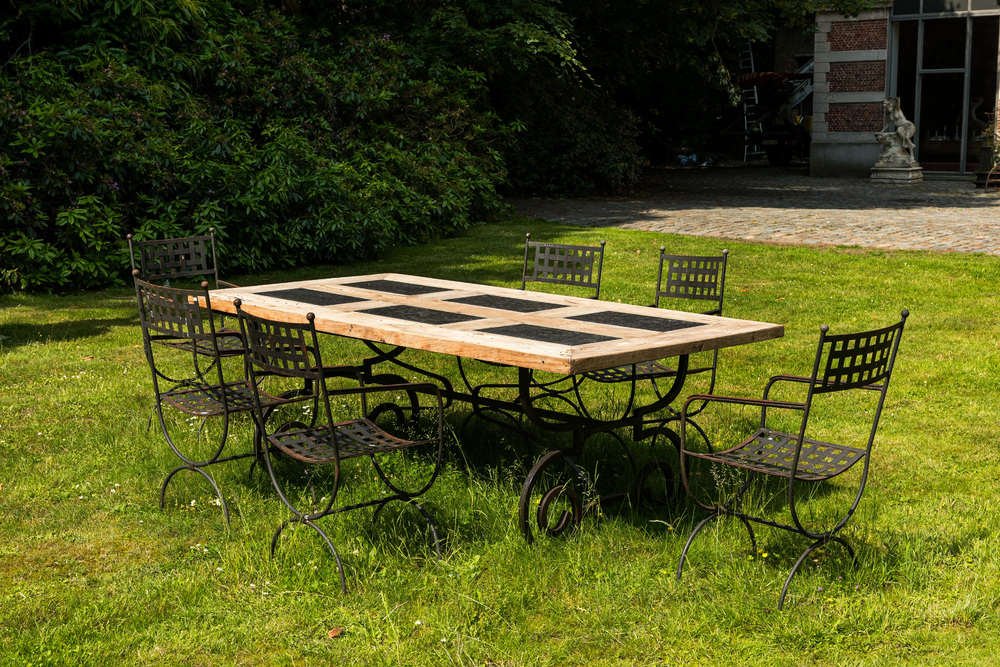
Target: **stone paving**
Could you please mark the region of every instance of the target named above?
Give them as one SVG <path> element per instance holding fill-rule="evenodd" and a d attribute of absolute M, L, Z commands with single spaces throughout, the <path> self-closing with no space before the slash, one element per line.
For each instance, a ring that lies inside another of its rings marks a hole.
<path fill-rule="evenodd" d="M 976 189 L 972 181 L 932 180 L 909 186 L 876 184 L 857 178 L 810 178 L 803 168 L 778 168 L 758 165 L 688 170 L 657 170 L 649 175 L 640 193 L 634 196 L 572 199 L 508 199 L 522 215 L 589 226 L 615 226 L 620 228 L 771 243 L 822 246 L 858 246 L 871 248 L 1000 254 L 1000 191 Z"/>

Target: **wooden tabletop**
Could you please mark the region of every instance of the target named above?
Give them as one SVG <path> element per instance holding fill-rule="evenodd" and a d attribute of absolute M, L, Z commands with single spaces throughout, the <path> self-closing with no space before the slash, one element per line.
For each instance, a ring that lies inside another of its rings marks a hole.
<path fill-rule="evenodd" d="M 211 292 L 213 309 L 234 314 L 233 300 L 241 298 L 243 309 L 252 314 L 285 322 L 304 322 L 307 313 L 313 312 L 318 331 L 364 340 L 540 370 L 572 374 L 766 340 L 783 336 L 783 326 L 779 325 L 543 293 L 398 274 L 375 274 L 216 290 Z"/>

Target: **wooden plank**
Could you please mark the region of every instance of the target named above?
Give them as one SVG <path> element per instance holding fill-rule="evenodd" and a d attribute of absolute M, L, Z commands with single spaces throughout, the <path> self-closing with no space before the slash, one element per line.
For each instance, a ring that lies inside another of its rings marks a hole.
<path fill-rule="evenodd" d="M 784 334 L 780 325 L 572 297 L 398 274 L 373 274 L 212 291 L 214 309 L 234 313 L 233 300 L 240 297 L 247 312 L 280 321 L 303 322 L 308 312 L 315 313 L 317 330 L 347 337 L 540 370 L 570 374 L 772 339 Z M 638 315 L 648 318 L 696 323 L 700 326 L 662 332 L 565 318 L 607 311 Z M 508 336 L 485 330 L 514 325 L 525 325 L 608 337 L 612 340 L 576 345 Z M 427 308 L 437 312 L 478 318 L 446 324 L 423 323 L 364 311 L 389 306 Z M 366 300 L 328 306 L 319 306 L 266 296 L 270 292 L 299 288 L 358 297 Z M 457 302 L 453 299 L 481 295 L 559 305 L 555 308 L 526 313 Z M 434 292 L 409 295 L 382 290 L 362 289 L 348 283 L 383 280 L 441 289 Z"/>

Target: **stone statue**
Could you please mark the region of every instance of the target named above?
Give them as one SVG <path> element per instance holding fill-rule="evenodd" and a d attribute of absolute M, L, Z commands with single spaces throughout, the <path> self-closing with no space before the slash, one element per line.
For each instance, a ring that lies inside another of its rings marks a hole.
<path fill-rule="evenodd" d="M 887 114 L 888 120 L 882 130 L 875 135 L 876 139 L 882 146 L 878 164 L 887 166 L 908 167 L 916 165 L 912 151 L 915 146 L 912 140 L 915 130 L 915 125 L 910 121 L 906 119 L 899 107 L 899 98 L 884 98 L 883 107 Z M 891 123 L 895 125 L 895 130 L 891 132 L 887 131 Z"/>

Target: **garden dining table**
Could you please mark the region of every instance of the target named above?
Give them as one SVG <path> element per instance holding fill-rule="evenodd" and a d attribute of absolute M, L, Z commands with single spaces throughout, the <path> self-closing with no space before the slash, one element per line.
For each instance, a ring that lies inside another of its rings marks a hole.
<path fill-rule="evenodd" d="M 212 308 L 234 314 L 237 297 L 246 312 L 279 321 L 302 322 L 311 311 L 318 331 L 365 341 L 373 355 L 362 362 L 367 378 L 379 381 L 374 366 L 390 363 L 435 378 L 447 399 L 469 402 L 476 413 L 491 410 L 522 415 L 545 430 L 572 432 L 574 445 L 545 453 L 530 471 L 523 485 L 520 510 L 522 532 L 531 541 L 531 510 L 537 508 L 539 526 L 546 520 L 544 503 L 530 502 L 542 471 L 557 460 L 580 454 L 589 435 L 631 427 L 635 441 L 661 433 L 676 441 L 676 434 L 649 417 L 664 408 L 679 395 L 685 379 L 688 354 L 782 337 L 782 325 L 410 275 L 387 273 L 212 290 Z M 613 417 L 600 417 L 565 396 L 580 396 L 578 391 L 553 390 L 553 380 L 539 381 L 535 373 L 545 371 L 566 377 L 575 390 L 584 373 L 675 357 L 677 370 L 671 388 L 645 403 L 632 404 L 635 388 L 627 410 Z M 511 383 L 512 399 L 492 398 L 465 373 L 470 359 L 518 368 L 518 383 Z M 411 349 L 458 357 L 465 387 L 458 387 L 444 377 L 404 361 L 403 353 Z M 575 523 L 582 512 L 577 501 L 571 509 Z M 558 395 L 563 399 L 552 402 L 538 399 Z M 553 500 L 557 494 L 550 490 L 542 498 Z"/>

